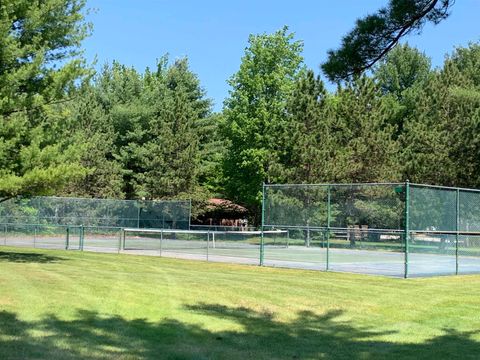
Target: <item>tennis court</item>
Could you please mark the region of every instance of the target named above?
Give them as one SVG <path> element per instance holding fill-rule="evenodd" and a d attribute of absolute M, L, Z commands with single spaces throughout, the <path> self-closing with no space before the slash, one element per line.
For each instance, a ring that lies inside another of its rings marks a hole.
<path fill-rule="evenodd" d="M 471 189 L 448 188 L 407 183 L 263 185 L 262 227 L 256 231 L 248 230 L 222 231 L 205 229 L 191 230 L 191 203 L 187 201 L 140 201 L 58 198 L 17 199 L 3 203 L 0 207 L 0 245 L 173 257 L 186 259 L 329 271 L 337 271 L 400 277 L 409 277 L 480 273 L 480 191 Z"/>
<path fill-rule="evenodd" d="M 100 252 L 169 257 L 194 260 L 260 265 L 261 231 L 230 232 L 224 231 L 195 231 L 160 229 L 85 228 L 81 236 L 81 227 L 64 227 L 57 229 L 52 234 L 52 228 L 42 229 L 38 226 L 32 226 L 27 230 L 24 225 L 21 229 L 13 227 L 5 233 L 0 244 L 7 246 L 78 250 Z M 342 245 L 347 246 L 345 240 L 332 241 L 334 247 L 324 248 L 322 243 L 313 243 L 308 246 L 298 245 L 298 241 L 290 239 L 288 231 L 264 231 L 263 265 L 267 266 L 317 270 L 326 270 L 398 277 L 403 277 L 405 269 L 405 253 L 398 251 L 360 248 L 369 245 L 361 244 L 355 249 L 338 247 Z M 458 265 L 455 255 L 410 252 L 408 256 L 410 276 L 452 275 L 456 273 L 457 265 L 459 273 L 467 274 L 480 272 L 480 257 L 461 254 Z"/>

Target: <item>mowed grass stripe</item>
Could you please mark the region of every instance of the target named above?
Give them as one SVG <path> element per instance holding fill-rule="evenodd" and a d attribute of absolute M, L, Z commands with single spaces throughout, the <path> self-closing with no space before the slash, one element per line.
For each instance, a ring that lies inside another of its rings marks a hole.
<path fill-rule="evenodd" d="M 139 256 L 7 248 L 0 249 L 0 359 L 36 358 L 41 359 L 139 359 L 179 358 L 194 359 L 336 359 L 427 358 L 477 358 L 480 349 L 479 314 L 480 276 L 459 276 L 403 280 L 372 276 L 270 268 Z"/>

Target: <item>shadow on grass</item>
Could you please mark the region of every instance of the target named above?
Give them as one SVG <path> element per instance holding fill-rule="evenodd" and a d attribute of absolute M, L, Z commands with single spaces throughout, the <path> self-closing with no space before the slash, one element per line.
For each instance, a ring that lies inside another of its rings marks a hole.
<path fill-rule="evenodd" d="M 210 303 L 186 307 L 193 314 L 202 314 L 202 319 L 225 319 L 235 321 L 242 330 L 212 331 L 201 325 L 188 324 L 170 318 L 154 324 L 144 319 L 128 320 L 118 316 L 105 316 L 89 311 L 79 311 L 74 320 L 66 321 L 51 315 L 39 321 L 22 321 L 13 313 L 0 311 L 0 358 L 5 359 L 77 359 L 81 358 L 98 359 L 242 359 L 386 359 L 476 359 L 480 350 L 480 343 L 472 339 L 473 332 L 462 333 L 446 328 L 443 335 L 421 343 L 414 344 L 396 343 L 378 340 L 377 336 L 395 333 L 360 327 L 339 319 L 343 311 L 333 311 L 320 315 L 305 311 L 298 314 L 294 320 L 288 323 L 276 321 L 273 314 L 256 312 L 246 308 L 232 308 Z M 45 333 L 43 337 L 33 336 L 41 331 Z"/>
<path fill-rule="evenodd" d="M 58 262 L 65 259 L 60 257 L 42 254 L 40 253 L 16 252 L 8 251 L 0 251 L 0 262 L 3 261 L 21 263 L 49 263 Z"/>

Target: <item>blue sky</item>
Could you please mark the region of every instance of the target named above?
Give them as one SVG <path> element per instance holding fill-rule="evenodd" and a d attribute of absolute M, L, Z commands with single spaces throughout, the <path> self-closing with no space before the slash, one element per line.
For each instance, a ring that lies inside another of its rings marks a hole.
<path fill-rule="evenodd" d="M 304 40 L 304 57 L 307 65 L 319 73 L 319 64 L 325 60 L 327 50 L 338 47 L 342 36 L 352 28 L 356 19 L 385 5 L 388 0 L 339 0 L 335 1 L 303 0 L 292 1 L 276 0 L 213 1 L 176 0 L 88 0 L 87 7 L 96 10 L 87 17 L 94 25 L 92 36 L 84 41 L 85 55 L 88 61 L 97 60 L 97 69 L 107 62 L 115 60 L 142 71 L 148 66 L 155 67 L 156 60 L 166 53 L 173 59 L 188 56 L 192 71 L 199 75 L 201 83 L 214 103 L 214 109 L 219 112 L 229 89 L 226 81 L 238 68 L 250 33 L 274 32 L 287 24 L 298 40 Z M 431 57 L 434 66 L 441 65 L 446 53 L 451 53 L 455 46 L 465 46 L 470 42 L 480 40 L 480 30 L 478 16 L 480 12 L 480 0 L 457 0 L 448 19 L 436 26 L 428 25 L 421 35 L 410 36 L 407 40 L 409 44 L 417 47 Z"/>

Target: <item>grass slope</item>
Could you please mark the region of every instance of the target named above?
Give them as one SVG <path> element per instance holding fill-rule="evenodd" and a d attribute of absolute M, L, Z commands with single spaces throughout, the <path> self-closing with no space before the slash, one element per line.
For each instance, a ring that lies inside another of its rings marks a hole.
<path fill-rule="evenodd" d="M 480 276 L 464 276 L 406 280 L 346 274 L 263 268 L 137 256 L 0 248 L 0 359 L 237 359 L 456 359 L 477 359 L 480 352 L 480 296 Z"/>

